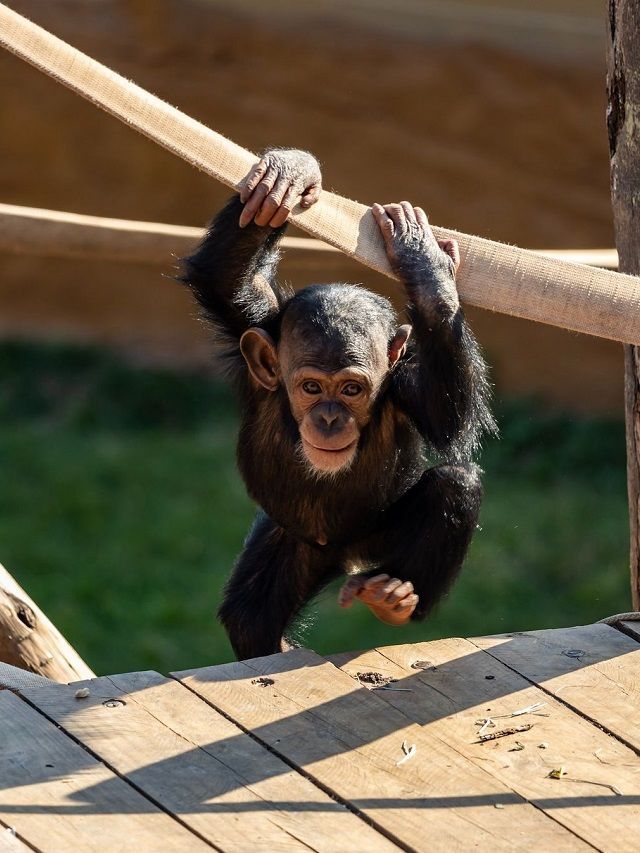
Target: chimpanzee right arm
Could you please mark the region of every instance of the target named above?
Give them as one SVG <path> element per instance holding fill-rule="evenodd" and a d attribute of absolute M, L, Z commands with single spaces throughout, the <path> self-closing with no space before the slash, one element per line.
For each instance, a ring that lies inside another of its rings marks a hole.
<path fill-rule="evenodd" d="M 265 324 L 280 308 L 281 294 L 275 282 L 275 272 L 279 258 L 278 244 L 286 228 L 286 224 L 276 229 L 251 224 L 240 228 L 239 219 L 244 207 L 239 196 L 234 196 L 216 216 L 201 244 L 192 255 L 184 259 L 182 281 L 189 287 L 214 331 L 221 357 L 231 365 L 240 358 L 239 339 L 249 327 Z"/>
<path fill-rule="evenodd" d="M 275 273 L 279 257 L 278 244 L 285 230 L 289 213 L 297 203 L 307 208 L 316 201 L 321 191 L 321 177 L 319 163 L 311 155 L 304 151 L 273 149 L 267 151 L 245 179 L 239 196 L 234 196 L 215 218 L 202 242 L 193 255 L 184 259 L 182 280 L 190 289 L 215 331 L 222 357 L 230 366 L 241 363 L 239 340 L 243 333 L 252 326 L 264 326 L 278 313 L 284 298 L 275 281 Z"/>

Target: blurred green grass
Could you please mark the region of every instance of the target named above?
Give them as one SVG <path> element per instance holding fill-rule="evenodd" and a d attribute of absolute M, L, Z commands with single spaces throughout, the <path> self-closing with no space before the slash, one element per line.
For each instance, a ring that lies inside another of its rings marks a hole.
<path fill-rule="evenodd" d="M 222 588 L 254 513 L 234 466 L 236 411 L 225 387 L 206 377 L 132 367 L 97 349 L 5 342 L 0 349 L 0 559 L 99 674 L 153 668 L 164 672 L 228 660 L 233 656 L 214 614 Z M 468 635 L 584 623 L 629 608 L 624 424 L 541 414 L 531 402 L 498 408 L 502 438 L 487 445 L 483 458 L 486 494 L 480 525 L 460 581 L 429 622 L 395 630 L 377 622 L 361 605 L 344 612 L 335 606 L 336 585 L 328 589 L 311 608 L 303 641 L 321 653 L 455 635 Z"/>

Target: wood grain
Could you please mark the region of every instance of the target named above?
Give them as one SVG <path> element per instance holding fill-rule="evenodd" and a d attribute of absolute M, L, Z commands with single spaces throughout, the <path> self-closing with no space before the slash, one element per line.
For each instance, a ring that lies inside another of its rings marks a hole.
<path fill-rule="evenodd" d="M 4 567 L 0 564 L 0 661 L 57 681 L 65 682 L 93 676 L 93 672 L 42 611 Z"/>
<path fill-rule="evenodd" d="M 607 124 L 610 154 L 611 190 L 616 243 L 621 271 L 636 275 L 640 275 L 640 233 L 638 227 L 638 201 L 640 197 L 640 138 L 637 128 L 640 111 L 640 39 L 640 0 L 609 0 L 607 56 Z M 627 477 L 629 498 L 630 538 L 630 574 L 632 603 L 634 610 L 640 610 L 640 349 L 636 346 L 625 346 L 625 401 L 627 448 Z"/>
<path fill-rule="evenodd" d="M 640 646 L 637 641 L 607 625 L 593 625 L 471 639 L 473 643 L 582 714 L 607 729 L 636 750 L 640 750 Z"/>
<path fill-rule="evenodd" d="M 268 850 L 279 851 L 309 850 L 384 851 L 395 849 L 386 839 L 293 770 L 177 682 L 152 672 L 98 678 L 83 683 L 91 694 L 79 702 L 74 696 L 79 684 L 24 692 L 30 701 L 115 770 L 218 849 L 228 851 Z"/>
<path fill-rule="evenodd" d="M 0 824 L 0 853 L 27 853 L 31 849 L 19 839 L 10 828 L 3 828 Z"/>
<path fill-rule="evenodd" d="M 582 850 L 586 845 L 477 766 L 450 745 L 428 735 L 423 729 L 320 657 L 302 649 L 285 654 L 174 674 L 185 684 L 247 729 L 257 738 L 353 806 L 397 841 L 416 850 L 464 850 L 477 847 L 489 850 L 530 850 L 533 837 L 540 849 Z M 417 747 L 416 756 L 400 765 L 403 742 Z M 267 684 L 256 683 L 257 678 L 268 678 Z"/>
<path fill-rule="evenodd" d="M 24 701 L 9 691 L 1 691 L 0 698 L 0 818 L 4 824 L 15 828 L 20 837 L 35 847 L 48 853 L 68 853 L 73 850 L 92 851 L 157 850 L 160 838 L 163 851 L 210 850 L 208 846 L 171 818 L 73 741 Z"/>
<path fill-rule="evenodd" d="M 601 850 L 634 851 L 638 848 L 635 829 L 640 823 L 640 756 L 532 685 L 522 677 L 465 639 L 450 639 L 418 644 L 387 647 L 354 655 L 340 655 L 330 658 L 355 679 L 359 673 L 375 671 L 398 680 L 388 690 L 377 690 L 375 695 L 420 724 L 428 735 L 444 741 L 581 838 Z M 493 717 L 495 726 L 486 730 L 491 733 L 518 723 L 533 723 L 531 731 L 482 744 L 477 743 L 479 721 Z M 532 714 L 509 717 L 512 712 L 543 702 L 538 715 Z M 548 776 L 551 770 L 565 766 L 568 774 L 559 781 Z M 618 788 L 623 796 L 617 796 L 607 785 Z"/>
<path fill-rule="evenodd" d="M 621 629 L 625 629 L 623 631 L 633 638 L 640 641 L 640 620 L 636 620 L 632 621 L 628 620 L 623 620 L 620 624 Z"/>

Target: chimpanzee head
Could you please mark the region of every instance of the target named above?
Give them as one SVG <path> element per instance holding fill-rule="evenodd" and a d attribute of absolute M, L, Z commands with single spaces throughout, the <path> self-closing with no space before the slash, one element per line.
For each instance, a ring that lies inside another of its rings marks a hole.
<path fill-rule="evenodd" d="M 286 391 L 292 415 L 298 425 L 301 454 L 316 475 L 335 474 L 349 467 L 355 458 L 362 430 L 370 419 L 372 406 L 389 371 L 404 352 L 411 329 L 410 325 L 397 327 L 395 312 L 387 299 L 352 284 L 312 285 L 293 296 L 282 311 L 277 344 L 264 329 L 254 328 L 245 331 L 240 343 L 242 352 L 254 380 L 270 392 L 282 385 Z"/>

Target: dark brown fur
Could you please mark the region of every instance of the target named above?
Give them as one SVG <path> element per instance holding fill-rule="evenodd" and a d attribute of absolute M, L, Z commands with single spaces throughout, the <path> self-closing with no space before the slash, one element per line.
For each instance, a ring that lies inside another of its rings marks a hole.
<path fill-rule="evenodd" d="M 350 284 L 314 286 L 294 295 L 276 285 L 277 244 L 285 228 L 237 227 L 242 204 L 235 196 L 217 217 L 197 252 L 185 261 L 184 278 L 214 329 L 220 358 L 237 389 L 242 406 L 237 460 L 250 496 L 262 507 L 229 582 L 219 614 L 239 658 L 280 651 L 284 632 L 304 604 L 329 581 L 348 570 L 382 571 L 412 582 L 421 599 L 413 618 L 423 618 L 450 586 L 461 565 L 476 524 L 481 498 L 480 479 L 470 457 L 483 430 L 494 428 L 487 404 L 488 387 L 484 362 L 460 309 L 448 316 L 439 286 L 451 286 L 452 270 L 446 264 L 417 282 L 411 252 L 407 250 L 405 276 L 415 340 L 386 375 L 369 411 L 369 421 L 361 430 L 357 452 L 349 469 L 326 477 L 313 472 L 299 451 L 300 433 L 284 386 L 269 391 L 252 381 L 239 349 L 240 336 L 250 327 L 261 327 L 279 344 L 285 325 L 298 350 L 307 344 L 315 365 L 327 370 L 370 361 L 371 346 L 390 343 L 396 330 L 396 318 L 388 300 Z M 442 464 L 425 470 L 426 451 L 438 453 Z"/>

